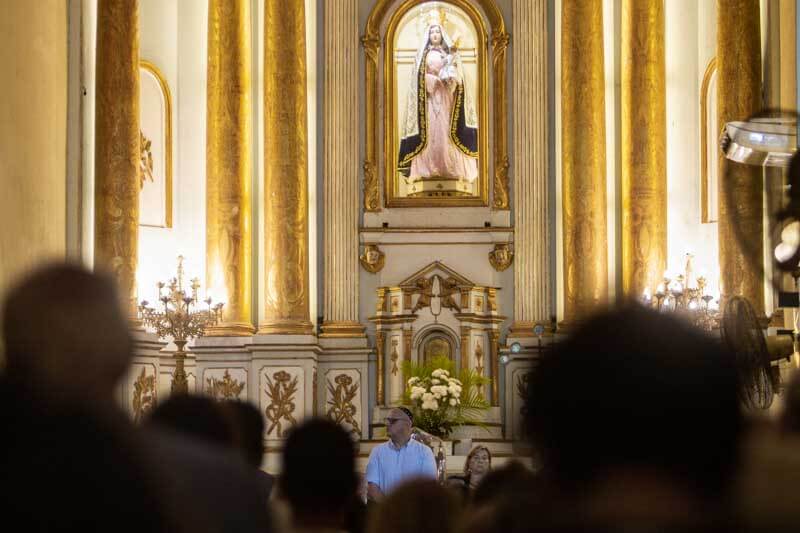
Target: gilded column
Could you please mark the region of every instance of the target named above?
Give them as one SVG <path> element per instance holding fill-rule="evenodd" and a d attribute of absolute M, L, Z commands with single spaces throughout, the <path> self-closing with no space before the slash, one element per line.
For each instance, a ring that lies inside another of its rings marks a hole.
<path fill-rule="evenodd" d="M 532 336 L 535 323 L 550 323 L 553 312 L 550 243 L 551 226 L 549 208 L 548 100 L 547 96 L 548 56 L 547 0 L 514 0 L 513 7 L 513 61 L 514 69 L 513 94 L 515 109 L 526 111 L 514 113 L 514 156 L 513 188 L 515 196 L 514 209 L 514 283 L 515 291 L 512 336 Z"/>
<path fill-rule="evenodd" d="M 378 406 L 385 406 L 385 392 L 384 359 L 384 355 L 386 335 L 384 331 L 376 331 L 376 373 L 377 377 L 376 382 L 376 402 Z"/>
<path fill-rule="evenodd" d="M 225 300 L 224 322 L 210 330 L 207 334 L 229 336 L 248 335 L 254 332 L 251 309 L 252 290 L 251 201 L 251 88 L 250 69 L 251 54 L 249 0 L 209 0 L 208 17 L 207 140 L 206 238 L 207 285 L 216 297 Z"/>
<path fill-rule="evenodd" d="M 622 220 L 621 236 L 622 246 L 622 291 L 626 297 L 640 297 L 646 287 L 655 287 L 662 278 L 666 267 L 667 240 L 666 155 L 665 36 L 664 0 L 624 0 L 622 5 L 621 36 L 621 185 Z"/>
<path fill-rule="evenodd" d="M 389 366 L 390 365 L 389 371 L 390 391 L 390 401 L 392 405 L 398 405 L 402 404 L 402 398 L 404 390 L 402 366 L 404 355 L 403 351 L 404 345 L 402 341 L 402 334 L 398 335 L 392 335 L 390 339 Z"/>
<path fill-rule="evenodd" d="M 471 350 L 471 326 L 463 325 L 462 324 L 460 334 L 461 332 L 461 369 L 466 370 L 470 368 L 470 360 L 472 355 Z"/>
<path fill-rule="evenodd" d="M 312 334 L 313 330 L 309 317 L 308 161 L 307 156 L 307 110 L 305 24 L 304 1 L 264 0 L 264 127 L 266 134 L 264 140 L 264 198 L 265 316 L 259 327 L 259 334 Z"/>
<path fill-rule="evenodd" d="M 115 275 L 123 302 L 131 318 L 137 315 L 136 275 L 138 252 L 139 194 L 140 190 L 139 59 L 138 0 L 98 0 L 97 15 L 95 151 L 95 263 L 97 268 L 109 270 Z"/>
<path fill-rule="evenodd" d="M 748 299 L 760 317 L 764 315 L 764 295 L 760 264 L 763 260 L 762 178 L 761 169 L 731 162 L 720 156 L 719 204 L 719 257 L 722 292 L 725 297 L 740 295 Z M 718 64 L 718 115 L 720 125 L 732 121 L 746 120 L 761 109 L 761 65 L 759 0 L 728 0 L 718 2 L 717 58 Z"/>
<path fill-rule="evenodd" d="M 359 235 L 359 185 L 358 166 L 353 163 L 359 159 L 359 144 L 351 141 L 359 136 L 358 92 L 359 74 L 359 33 L 357 0 L 340 0 L 324 3 L 325 30 L 324 125 L 324 216 L 325 220 L 324 253 L 324 318 L 322 329 L 324 337 L 364 337 L 364 326 L 359 323 Z"/>
<path fill-rule="evenodd" d="M 564 322 L 569 324 L 584 317 L 608 299 L 608 255 L 606 211 L 606 163 L 603 32 L 602 0 L 563 0 L 561 26 L 562 184 L 564 296 Z"/>
<path fill-rule="evenodd" d="M 495 330 L 490 330 L 488 333 L 490 345 L 490 354 L 491 384 L 491 406 L 499 406 L 499 356 L 498 351 L 499 331 Z"/>

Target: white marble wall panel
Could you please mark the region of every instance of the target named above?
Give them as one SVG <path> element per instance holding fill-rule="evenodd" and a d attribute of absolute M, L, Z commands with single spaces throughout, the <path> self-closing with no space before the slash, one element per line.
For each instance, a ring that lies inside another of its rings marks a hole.
<path fill-rule="evenodd" d="M 517 440 L 524 439 L 523 416 L 523 410 L 525 407 L 525 398 L 528 376 L 532 368 L 532 361 L 513 361 L 505 366 L 505 415 L 505 426 L 506 438 L 511 438 Z"/>

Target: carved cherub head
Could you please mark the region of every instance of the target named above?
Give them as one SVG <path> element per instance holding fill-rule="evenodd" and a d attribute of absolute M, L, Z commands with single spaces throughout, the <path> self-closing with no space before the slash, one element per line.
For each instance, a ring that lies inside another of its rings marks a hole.
<path fill-rule="evenodd" d="M 362 266 L 366 271 L 373 273 L 379 272 L 383 268 L 385 261 L 385 254 L 381 252 L 377 245 L 369 244 L 365 246 L 364 251 L 359 259 Z"/>
<path fill-rule="evenodd" d="M 508 268 L 511 264 L 513 260 L 514 254 L 510 243 L 498 243 L 488 255 L 490 264 L 498 271 L 502 271 Z"/>

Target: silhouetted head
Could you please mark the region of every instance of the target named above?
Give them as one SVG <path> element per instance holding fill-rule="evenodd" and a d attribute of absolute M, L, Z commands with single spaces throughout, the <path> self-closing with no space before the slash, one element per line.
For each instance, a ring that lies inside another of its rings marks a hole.
<path fill-rule="evenodd" d="M 783 410 L 780 419 L 780 429 L 785 433 L 800 435 L 800 372 L 795 371 L 791 376 L 788 382 L 785 386 L 783 394 L 784 398 Z"/>
<path fill-rule="evenodd" d="M 448 490 L 432 480 L 416 479 L 403 484 L 391 492 L 371 516 L 369 533 L 406 533 L 412 531 L 416 533 L 449 533 L 456 532 L 460 509 L 459 500 L 454 492 Z"/>
<path fill-rule="evenodd" d="M 42 268 L 23 280 L 9 291 L 2 310 L 8 376 L 42 393 L 55 402 L 67 400 L 88 405 L 111 402 L 117 381 L 123 376 L 132 357 L 132 344 L 126 319 L 120 306 L 114 281 L 105 275 L 93 273 L 77 265 L 59 264 Z"/>
<path fill-rule="evenodd" d="M 185 395 L 172 395 L 165 401 L 158 404 L 148 417 L 147 423 L 153 425 L 179 433 L 187 437 L 197 439 L 201 441 L 232 449 L 234 445 L 234 435 L 232 423 L 218 402 L 208 397 Z"/>
<path fill-rule="evenodd" d="M 264 430 L 264 419 L 258 408 L 251 403 L 235 400 L 222 402 L 221 406 L 232 422 L 235 442 L 237 449 L 243 456 L 247 463 L 256 468 L 260 468 L 263 460 L 264 448 L 263 434 Z"/>
<path fill-rule="evenodd" d="M 625 470 L 654 472 L 701 494 L 711 496 L 722 492 L 736 464 L 742 420 L 737 393 L 737 375 L 733 359 L 718 342 L 677 318 L 635 306 L 630 306 L 602 314 L 586 322 L 565 341 L 543 356 L 531 376 L 527 403 L 530 434 L 540 452 L 547 475 L 567 488 L 583 487 L 607 473 Z"/>
<path fill-rule="evenodd" d="M 512 461 L 499 468 L 491 470 L 476 489 L 472 500 L 475 506 L 490 504 L 498 499 L 505 499 L 509 497 L 533 493 L 537 487 L 536 478 L 532 471 L 517 461 Z"/>
<path fill-rule="evenodd" d="M 352 500 L 357 488 L 357 475 L 355 469 L 355 451 L 353 442 L 349 434 L 337 424 L 325 419 L 312 419 L 293 429 L 284 444 L 282 473 L 279 481 L 281 493 L 285 496 L 293 510 L 295 518 L 307 523 L 340 527 L 342 524 L 331 524 L 328 520 L 344 520 L 346 507 Z"/>

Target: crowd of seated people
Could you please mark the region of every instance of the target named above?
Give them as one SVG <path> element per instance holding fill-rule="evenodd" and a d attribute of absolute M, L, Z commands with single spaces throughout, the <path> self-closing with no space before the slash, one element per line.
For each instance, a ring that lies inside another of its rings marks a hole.
<path fill-rule="evenodd" d="M 514 462 L 493 469 L 490 449 L 480 446 L 471 450 L 462 473 L 439 484 L 431 451 L 411 438 L 413 413 L 398 407 L 387 418 L 388 443 L 374 449 L 364 478 L 356 472 L 356 446 L 350 434 L 330 420 L 308 419 L 291 430 L 284 444 L 280 475 L 275 479 L 261 470 L 263 421 L 257 408 L 244 402 L 212 400 L 201 396 L 173 396 L 156 407 L 142 425 L 134 425 L 118 405 L 114 393 L 134 354 L 129 329 L 111 278 L 69 265 L 53 265 L 37 271 L 9 291 L 1 311 L 5 367 L 0 375 L 0 422 L 4 428 L 0 470 L 5 495 L 0 506 L 5 524 L 18 523 L 33 531 L 303 532 L 307 531 L 479 533 L 493 531 L 761 530 L 800 526 L 800 377 L 789 382 L 783 395 L 785 407 L 779 421 L 752 420 L 741 408 L 735 363 L 720 343 L 675 318 L 633 306 L 623 306 L 588 319 L 538 361 L 529 381 L 526 422 L 539 469 Z"/>

